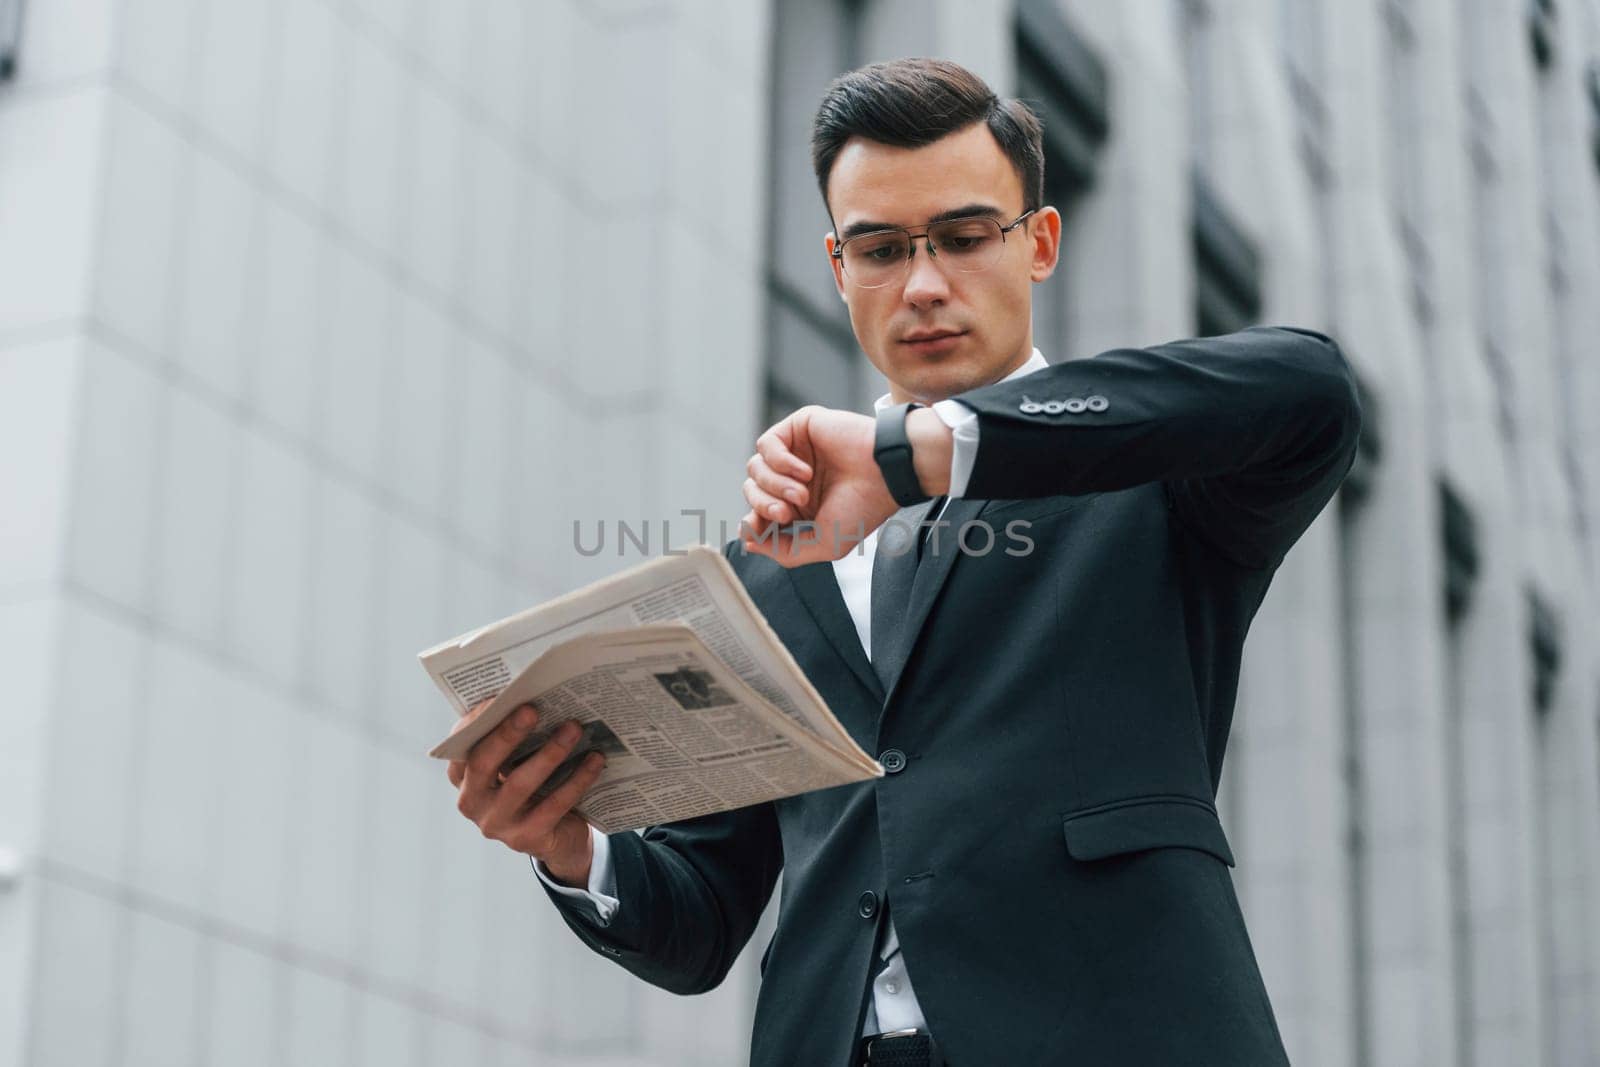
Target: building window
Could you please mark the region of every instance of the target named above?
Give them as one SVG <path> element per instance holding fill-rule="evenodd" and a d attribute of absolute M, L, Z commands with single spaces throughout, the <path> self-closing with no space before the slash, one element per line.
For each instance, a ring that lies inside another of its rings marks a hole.
<path fill-rule="evenodd" d="M 1554 699 L 1556 683 L 1562 660 L 1562 636 L 1558 616 L 1545 597 L 1531 587 L 1527 592 L 1529 628 L 1528 633 L 1533 671 L 1533 702 L 1535 710 L 1542 717 L 1548 712 Z"/>
<path fill-rule="evenodd" d="M 1063 251 L 1073 247 L 1067 227 L 1082 199 L 1094 185 L 1100 150 L 1109 133 L 1109 83 L 1104 64 L 1051 0 L 1018 0 L 1015 25 L 1017 94 L 1041 119 L 1045 160 L 1044 203 L 1056 207 L 1063 217 Z M 1059 267 L 1053 277 L 1034 289 L 1033 318 L 1035 344 L 1048 356 L 1059 358 L 1072 346 L 1066 287 L 1069 272 Z"/>
<path fill-rule="evenodd" d="M 860 407 L 866 377 L 846 309 L 836 292 L 823 242 L 832 225 L 815 181 L 809 154 L 810 131 L 816 105 L 831 80 L 860 64 L 861 2 L 835 0 L 827 3 L 773 4 L 773 54 L 768 187 L 772 236 L 766 247 L 767 367 L 765 428 L 809 402 L 847 410 Z"/>
<path fill-rule="evenodd" d="M 1469 505 L 1447 480 L 1441 479 L 1438 484 L 1439 508 L 1442 548 L 1444 603 L 1447 620 L 1453 627 L 1464 619 L 1470 606 L 1480 567 L 1479 533 L 1476 519 Z"/>
<path fill-rule="evenodd" d="M 1339 504 L 1353 517 L 1357 508 L 1370 498 L 1377 469 L 1382 457 L 1382 440 L 1380 433 L 1382 410 L 1379 400 L 1360 371 L 1352 366 L 1362 417 L 1356 452 L 1352 465 L 1338 491 Z"/>
<path fill-rule="evenodd" d="M 1186 0 L 1180 7 L 1185 48 L 1185 69 L 1193 161 L 1190 177 L 1191 241 L 1195 272 L 1195 320 L 1200 336 L 1229 333 L 1258 321 L 1261 303 L 1260 257 L 1256 246 L 1226 208 L 1206 177 L 1212 164 L 1212 115 L 1215 109 L 1211 78 L 1212 14 L 1208 0 Z"/>
<path fill-rule="evenodd" d="M 0 81 L 8 80 L 14 76 L 16 70 L 21 37 L 23 0 L 0 0 Z"/>
<path fill-rule="evenodd" d="M 1423 214 L 1420 159 L 1418 145 L 1426 131 L 1422 113 L 1421 75 L 1419 69 L 1418 42 L 1412 0 L 1386 0 L 1383 8 L 1385 28 L 1384 68 L 1386 80 L 1386 98 L 1393 105 L 1386 110 L 1388 142 L 1392 165 L 1388 168 L 1397 236 L 1407 262 L 1412 306 L 1417 322 L 1426 330 L 1434 320 L 1433 279 L 1433 259 L 1419 220 Z"/>
<path fill-rule="evenodd" d="M 1585 71 L 1585 83 L 1591 121 L 1591 149 L 1596 168 L 1600 171 L 1600 58 L 1589 61 Z"/>
<path fill-rule="evenodd" d="M 1233 332 L 1258 321 L 1261 305 L 1260 256 L 1255 246 L 1227 211 L 1196 166 L 1191 175 L 1192 240 L 1196 272 L 1196 321 L 1201 337 Z"/>
<path fill-rule="evenodd" d="M 1016 10 L 1017 94 L 1039 114 L 1045 131 L 1046 174 L 1063 190 L 1083 191 L 1093 186 L 1098 152 L 1109 131 L 1108 77 L 1104 66 L 1051 0 L 1020 0 Z"/>
<path fill-rule="evenodd" d="M 1468 120 L 1468 154 L 1473 164 L 1474 172 L 1483 183 L 1490 183 L 1498 179 L 1498 163 L 1495 150 L 1495 135 L 1494 120 L 1488 104 L 1476 86 L 1467 86 L 1465 97 Z"/>
<path fill-rule="evenodd" d="M 1321 59 L 1314 25 L 1315 10 L 1303 0 L 1278 0 L 1278 25 L 1290 95 L 1295 107 L 1299 154 L 1303 165 L 1314 187 L 1320 191 L 1330 186 L 1332 173 L 1329 139 L 1330 114 L 1321 89 Z"/>
<path fill-rule="evenodd" d="M 1516 379 L 1509 359 L 1501 346 L 1490 337 L 1484 336 L 1482 341 L 1484 360 L 1494 386 L 1494 393 L 1497 422 L 1504 442 L 1508 444 L 1515 442 L 1518 436 L 1515 397 Z"/>
<path fill-rule="evenodd" d="M 1547 71 L 1555 64 L 1555 43 L 1558 32 L 1554 24 L 1556 13 L 1555 0 L 1528 0 L 1526 16 L 1529 36 L 1529 43 L 1536 66 L 1540 71 Z"/>

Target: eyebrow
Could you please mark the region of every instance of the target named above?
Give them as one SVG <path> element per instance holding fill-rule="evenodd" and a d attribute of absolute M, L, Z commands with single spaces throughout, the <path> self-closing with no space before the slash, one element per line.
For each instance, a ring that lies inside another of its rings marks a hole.
<path fill-rule="evenodd" d="M 999 219 L 1003 214 L 1002 210 L 992 205 L 980 203 L 972 203 L 957 208 L 941 212 L 926 220 L 925 226 L 953 219 L 977 216 Z M 888 229 L 904 228 L 897 223 L 874 221 L 862 221 L 854 223 L 845 229 L 840 238 L 841 242 L 863 234 Z"/>

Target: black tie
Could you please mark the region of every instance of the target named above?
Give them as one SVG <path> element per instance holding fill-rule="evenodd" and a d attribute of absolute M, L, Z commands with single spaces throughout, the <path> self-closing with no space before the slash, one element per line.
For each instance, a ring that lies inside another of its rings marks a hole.
<path fill-rule="evenodd" d="M 870 636 L 872 665 L 887 693 L 909 650 L 905 648 L 907 615 L 913 583 L 922 552 L 919 522 L 929 515 L 937 516 L 945 498 L 937 498 L 903 508 L 880 527 L 871 578 L 870 605 L 871 624 Z"/>

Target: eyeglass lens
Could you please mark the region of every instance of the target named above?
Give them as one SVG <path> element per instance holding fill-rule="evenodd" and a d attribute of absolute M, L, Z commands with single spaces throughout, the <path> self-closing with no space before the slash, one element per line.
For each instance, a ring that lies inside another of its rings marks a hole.
<path fill-rule="evenodd" d="M 948 220 L 928 227 L 926 240 L 930 242 L 937 257 L 950 269 L 967 272 L 984 270 L 998 259 L 1003 243 L 1003 234 L 999 222 L 989 218 Z M 870 288 L 888 284 L 903 275 L 913 254 L 913 240 L 908 230 L 894 229 L 859 236 L 845 243 L 842 253 L 844 271 L 859 287 Z"/>

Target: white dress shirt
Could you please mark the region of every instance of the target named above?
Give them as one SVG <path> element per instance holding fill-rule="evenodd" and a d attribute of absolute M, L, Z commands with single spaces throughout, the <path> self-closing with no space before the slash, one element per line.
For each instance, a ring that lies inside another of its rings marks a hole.
<path fill-rule="evenodd" d="M 864 1020 L 863 1035 L 913 1028 L 926 1030 L 926 1022 L 907 973 L 891 913 L 880 952 L 887 964 L 872 982 L 872 997 Z M 871 657 L 871 576 L 878 532 L 874 530 L 848 554 L 833 562 L 836 580 L 865 652 Z M 592 902 L 603 925 L 608 923 L 620 905 L 610 861 L 608 836 L 591 827 L 593 854 L 587 889 L 564 886 L 553 879 L 540 861 L 532 864 L 538 877 L 555 892 Z M 970 479 L 978 446 L 978 414 L 957 400 L 947 399 L 932 404 L 932 409 L 952 431 L 954 442 L 951 465 L 949 498 L 962 496 Z M 1000 380 L 1013 380 L 1050 365 L 1036 347 L 1026 362 Z M 875 412 L 893 404 L 888 393 L 874 400 Z"/>

